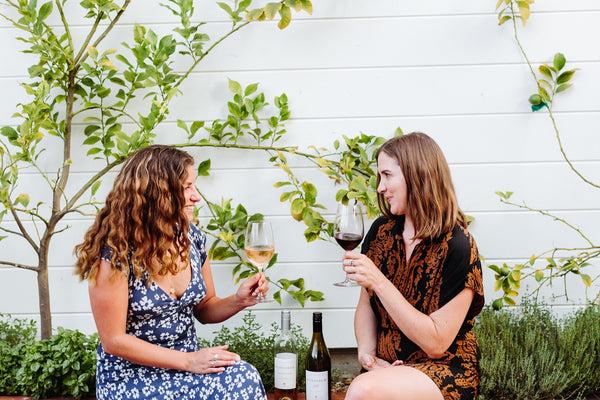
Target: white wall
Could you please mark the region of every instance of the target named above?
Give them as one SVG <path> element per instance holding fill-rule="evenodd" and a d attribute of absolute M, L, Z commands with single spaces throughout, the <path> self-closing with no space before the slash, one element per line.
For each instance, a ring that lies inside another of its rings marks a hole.
<path fill-rule="evenodd" d="M 507 25 L 498 28 L 493 0 L 403 1 L 315 0 L 313 16 L 298 15 L 287 30 L 279 32 L 275 23 L 252 24 L 218 48 L 183 86 L 184 96 L 174 100 L 169 120 L 158 129 L 160 142 L 182 140 L 173 120 L 208 120 L 225 116 L 228 77 L 246 84 L 259 81 L 268 98 L 287 92 L 293 117 L 286 142 L 302 145 L 330 145 L 336 137 L 364 132 L 390 137 L 396 127 L 427 132 L 438 141 L 449 159 L 462 208 L 476 219 L 472 230 L 488 263 L 517 262 L 556 245 L 576 246 L 585 244 L 572 231 L 544 217 L 502 205 L 494 194 L 496 190 L 514 190 L 514 199 L 568 218 L 598 241 L 600 234 L 600 194 L 576 179 L 561 158 L 547 115 L 531 113 L 526 99 L 535 89 Z M 212 157 L 212 175 L 197 182 L 213 201 L 228 196 L 246 205 L 250 211 L 264 213 L 273 221 L 280 261 L 272 273 L 274 278 L 305 276 L 307 286 L 325 292 L 326 300 L 301 309 L 294 305 L 293 319 L 309 328 L 310 313 L 317 308 L 325 313 L 324 333 L 330 347 L 355 346 L 351 325 L 358 290 L 333 288 L 332 283 L 342 278 L 339 248 L 329 243 L 304 243 L 303 226 L 289 218 L 287 206 L 278 202 L 278 191 L 271 186 L 284 173 L 269 167 L 262 155 L 242 153 L 196 151 L 198 161 Z M 561 95 L 555 108 L 568 154 L 580 169 L 600 181 L 600 78 L 600 58 L 594 38 L 600 37 L 600 4 L 595 0 L 564 1 L 547 0 L 533 6 L 534 13 L 521 39 L 533 62 L 547 62 L 556 51 L 563 51 L 577 71 L 574 89 Z M 80 241 L 91 220 L 70 215 L 61 226 L 72 226 L 53 240 L 50 258 L 50 279 L 54 325 L 94 331 L 86 287 L 73 276 L 73 246 Z M 9 61 L 0 63 L 0 125 L 9 124 L 17 102 L 26 99 L 18 83 L 24 80 L 31 58 L 18 52 L 22 47 L 13 28 L 4 22 L 0 26 L 0 45 Z M 33 272 L 0 268 L 0 311 L 37 319 L 36 279 Z M 156 2 L 136 1 L 104 45 L 106 49 L 130 38 L 134 21 L 142 23 L 163 34 L 174 28 L 175 19 Z M 319 183 L 319 200 L 333 210 L 336 189 L 316 170 L 298 160 L 291 160 L 301 174 Z M 0 242 L 0 259 L 33 263 L 33 254 L 24 241 L 12 238 Z M 84 151 L 76 144 L 72 177 L 68 187 L 74 190 L 101 166 L 84 160 Z M 229 27 L 221 11 L 210 2 L 202 2 L 197 12 L 209 21 L 205 28 L 215 36 Z M 31 193 L 33 201 L 51 199 L 38 173 L 24 172 L 19 186 Z M 558 313 L 566 313 L 584 302 L 583 286 L 575 280 L 569 283 L 571 298 L 554 302 Z M 232 293 L 231 264 L 214 263 L 217 289 L 221 295 Z M 278 320 L 279 304 L 255 307 L 258 319 L 266 324 Z M 76 23 L 72 34 L 81 42 L 90 24 L 68 8 L 67 12 Z M 494 299 L 492 273 L 484 271 L 487 301 Z M 111 186 L 114 173 L 106 177 L 100 192 L 104 196 Z M 61 144 L 50 138 L 47 153 L 57 154 Z M 43 169 L 51 172 L 57 163 L 49 157 L 41 164 Z M 2 225 L 14 229 L 14 222 L 7 218 Z M 216 327 L 204 327 L 202 333 L 208 336 Z M 180 70 L 187 65 L 180 59 L 175 66 Z"/>

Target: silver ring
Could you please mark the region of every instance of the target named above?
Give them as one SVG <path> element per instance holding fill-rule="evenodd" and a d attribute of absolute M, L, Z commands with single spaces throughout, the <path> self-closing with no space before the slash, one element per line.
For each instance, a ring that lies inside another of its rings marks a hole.
<path fill-rule="evenodd" d="M 213 355 L 213 360 L 216 361 L 219 359 L 219 355 L 216 353 L 214 354 Z"/>
<path fill-rule="evenodd" d="M 216 362 L 211 360 L 209 363 L 211 367 L 214 367 L 215 363 Z"/>
<path fill-rule="evenodd" d="M 350 261 L 349 265 L 352 266 L 353 266 L 353 260 L 350 260 Z"/>

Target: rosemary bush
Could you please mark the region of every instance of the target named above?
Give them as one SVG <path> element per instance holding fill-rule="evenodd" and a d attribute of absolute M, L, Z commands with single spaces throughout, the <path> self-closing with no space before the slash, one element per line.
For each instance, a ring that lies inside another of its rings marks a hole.
<path fill-rule="evenodd" d="M 481 315 L 476 330 L 482 353 L 481 366 L 482 377 L 480 398 L 486 400 L 564 399 L 581 398 L 600 390 L 600 306 L 591 306 L 561 321 L 556 320 L 547 309 L 528 304 L 519 312 L 485 310 Z"/>

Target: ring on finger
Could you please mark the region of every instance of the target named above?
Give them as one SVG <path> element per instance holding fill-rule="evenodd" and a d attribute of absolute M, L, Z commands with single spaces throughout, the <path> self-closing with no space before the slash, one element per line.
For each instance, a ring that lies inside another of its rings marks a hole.
<path fill-rule="evenodd" d="M 216 353 L 214 354 L 213 355 L 213 360 L 216 361 L 219 359 L 219 355 Z"/>
<path fill-rule="evenodd" d="M 353 266 L 353 260 L 350 260 L 349 262 L 349 266 Z"/>
<path fill-rule="evenodd" d="M 211 360 L 209 363 L 211 367 L 214 367 L 215 363 L 215 361 Z"/>

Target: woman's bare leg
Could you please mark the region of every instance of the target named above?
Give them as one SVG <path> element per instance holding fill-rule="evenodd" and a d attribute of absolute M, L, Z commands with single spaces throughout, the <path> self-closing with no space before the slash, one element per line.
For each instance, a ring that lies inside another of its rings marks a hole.
<path fill-rule="evenodd" d="M 439 389 L 433 381 L 424 373 L 414 368 L 406 366 L 393 366 L 374 370 L 362 374 L 355 378 L 349 388 L 345 400 L 443 400 L 443 397 Z"/>

